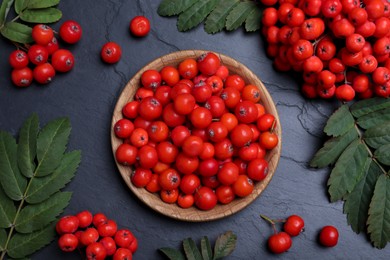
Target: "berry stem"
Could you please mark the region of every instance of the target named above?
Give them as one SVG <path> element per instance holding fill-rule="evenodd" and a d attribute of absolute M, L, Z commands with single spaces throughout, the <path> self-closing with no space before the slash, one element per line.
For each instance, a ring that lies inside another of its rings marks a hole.
<path fill-rule="evenodd" d="M 276 225 L 275 220 L 273 220 L 268 217 L 264 215 L 260 214 L 261 219 L 262 218 L 271 224 L 274 232 L 276 235 L 277 231 L 275 225 L 275 223 Z"/>

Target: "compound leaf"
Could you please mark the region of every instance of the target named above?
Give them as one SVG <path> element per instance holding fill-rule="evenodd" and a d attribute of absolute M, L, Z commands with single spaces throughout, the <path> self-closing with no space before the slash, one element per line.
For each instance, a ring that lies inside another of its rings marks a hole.
<path fill-rule="evenodd" d="M 26 25 L 20 23 L 14 22 L 9 22 L 4 25 L 4 26 L 0 31 L 1 34 L 6 38 L 12 41 L 20 43 L 29 43 L 33 41 L 31 34 L 32 30 L 32 28 Z"/>
<path fill-rule="evenodd" d="M 367 99 L 354 103 L 351 107 L 351 112 L 354 116 L 358 118 L 365 115 L 382 109 L 389 108 L 390 108 L 390 99 L 388 98 L 384 98 L 377 97 L 373 98 Z"/>
<path fill-rule="evenodd" d="M 386 165 L 390 166 L 390 144 L 386 144 L 388 145 L 383 145 L 378 148 L 374 153 L 374 157 L 380 162 L 385 165 Z"/>
<path fill-rule="evenodd" d="M 30 0 L 27 5 L 27 8 L 30 9 L 38 9 L 51 7 L 55 6 L 59 4 L 60 0 Z"/>
<path fill-rule="evenodd" d="M 214 250 L 214 260 L 222 258 L 227 256 L 232 253 L 235 248 L 237 240 L 237 236 L 231 231 L 228 231 L 218 237 L 215 243 Z"/>
<path fill-rule="evenodd" d="M 328 120 L 324 129 L 324 131 L 327 135 L 332 136 L 339 136 L 345 134 L 349 129 L 353 127 L 355 122 L 353 117 L 349 110 L 349 106 L 345 104 L 338 109 L 332 114 Z"/>
<path fill-rule="evenodd" d="M 197 26 L 198 25 L 207 17 L 217 4 L 218 0 L 199 0 L 194 4 L 179 15 L 177 24 L 179 31 L 186 31 L 191 29 Z"/>
<path fill-rule="evenodd" d="M 14 0 L 3 0 L 1 5 L 0 8 L 0 26 L 3 25 L 6 20 L 6 18 L 10 9 L 11 9 L 12 3 L 13 5 Z"/>
<path fill-rule="evenodd" d="M 367 129 L 363 136 L 364 141 L 371 147 L 376 149 L 383 145 L 389 144 L 390 142 L 390 121 L 388 121 L 384 123 L 371 128 Z"/>
<path fill-rule="evenodd" d="M 8 197 L 16 201 L 22 200 L 25 189 L 27 185 L 27 181 L 23 175 L 21 174 L 17 165 L 17 145 L 15 139 L 9 134 L 0 130 L 0 181 L 4 191 Z"/>
<path fill-rule="evenodd" d="M 209 240 L 207 236 L 204 236 L 201 240 L 201 255 L 202 253 L 203 260 L 212 260 L 212 251 L 211 246 Z"/>
<path fill-rule="evenodd" d="M 59 118 L 48 123 L 41 131 L 38 136 L 37 145 L 37 151 L 38 165 L 36 171 L 36 176 L 41 177 L 50 174 L 58 167 L 61 162 L 64 153 L 71 129 L 69 119 L 65 118 Z"/>
<path fill-rule="evenodd" d="M 348 132 L 341 136 L 335 137 L 330 138 L 329 140 L 325 142 L 323 147 L 319 150 L 317 152 L 314 156 L 310 163 L 310 167 L 315 167 L 322 168 L 331 164 L 335 163 L 341 154 L 350 143 L 358 138 L 358 134 L 355 128 L 351 128 Z"/>
<path fill-rule="evenodd" d="M 18 164 L 19 168 L 24 176 L 28 177 L 32 177 L 36 166 L 34 161 L 36 154 L 36 149 L 37 137 L 39 130 L 39 124 L 38 115 L 34 114 L 26 120 L 21 129 L 19 135 L 19 140 L 17 152 L 17 156 Z"/>
<path fill-rule="evenodd" d="M 240 26 L 244 23 L 248 16 L 252 11 L 254 8 L 258 8 L 256 4 L 252 1 L 244 1 L 246 2 L 241 2 L 233 8 L 231 12 L 229 14 L 226 19 L 226 29 L 230 31 L 237 29 Z"/>
<path fill-rule="evenodd" d="M 28 9 L 20 13 L 20 19 L 26 22 L 33 23 L 52 23 L 56 22 L 60 20 L 62 16 L 62 12 L 59 9 L 55 8 L 45 8 L 43 9 Z"/>
<path fill-rule="evenodd" d="M 11 227 L 12 224 L 16 214 L 16 209 L 14 203 L 4 192 L 1 186 L 0 189 L 0 228 L 7 228 Z"/>
<path fill-rule="evenodd" d="M 347 216 L 348 223 L 357 234 L 365 230 L 366 230 L 366 226 L 368 215 L 369 206 L 374 192 L 375 185 L 379 176 L 382 174 L 381 170 L 375 162 L 368 158 L 369 162 L 369 167 L 365 174 L 353 190 L 346 198 L 344 205 L 344 212 Z"/>
<path fill-rule="evenodd" d="M 245 21 L 245 30 L 248 32 L 252 32 L 256 31 L 260 29 L 261 25 L 262 14 L 259 8 L 254 8 L 248 15 L 248 16 Z"/>
<path fill-rule="evenodd" d="M 182 12 L 190 7 L 198 1 L 196 0 L 163 0 L 160 4 L 157 11 L 159 15 L 164 16 L 171 16 L 180 14 Z"/>
<path fill-rule="evenodd" d="M 158 249 L 164 254 L 164 255 L 168 257 L 168 259 L 173 260 L 185 260 L 185 258 L 183 254 L 179 251 L 175 249 L 167 247 L 166 247 Z"/>
<path fill-rule="evenodd" d="M 222 0 L 217 3 L 217 4 L 213 11 L 209 14 L 205 22 L 205 30 L 206 32 L 211 34 L 216 33 L 222 30 L 225 26 L 226 22 L 226 18 L 230 12 L 240 1 L 238 0 Z"/>
<path fill-rule="evenodd" d="M 376 183 L 374 192 L 371 203 L 370 202 L 368 221 L 367 220 L 368 230 L 369 235 L 370 233 L 370 238 L 374 246 L 378 248 L 384 248 L 390 240 L 390 180 L 388 176 L 382 174 L 378 179 Z"/>
<path fill-rule="evenodd" d="M 367 162 L 368 152 L 365 146 L 361 144 L 359 140 L 355 140 L 357 141 L 352 142 L 341 155 L 335 165 L 331 173 L 328 181 L 329 191 L 330 197 L 332 202 L 342 199 L 344 196 L 352 191 L 357 183 L 361 178 L 367 168 Z"/>
<path fill-rule="evenodd" d="M 357 123 L 359 126 L 365 129 L 368 129 L 384 123 L 387 121 L 390 121 L 390 108 L 385 109 L 379 110 L 378 110 L 365 115 L 358 118 Z"/>
<path fill-rule="evenodd" d="M 27 6 L 26 7 L 27 1 L 25 0 L 15 0 L 15 4 L 14 8 L 16 13 L 19 14 L 21 13 L 19 12 L 22 12 Z"/>
<path fill-rule="evenodd" d="M 7 252 L 10 257 L 15 258 L 23 258 L 35 252 L 44 246 L 48 244 L 54 239 L 55 235 L 55 222 L 42 229 L 32 233 L 27 234 L 15 233 L 9 242 Z"/>

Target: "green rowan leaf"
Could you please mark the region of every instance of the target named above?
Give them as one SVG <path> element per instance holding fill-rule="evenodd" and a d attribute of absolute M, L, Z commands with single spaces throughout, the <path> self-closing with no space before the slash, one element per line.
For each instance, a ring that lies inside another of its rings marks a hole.
<path fill-rule="evenodd" d="M 55 8 L 45 8 L 43 9 L 28 9 L 20 13 L 20 19 L 26 22 L 33 23 L 52 23 L 56 22 L 60 20 L 62 16 L 62 12 L 59 9 Z"/>
<path fill-rule="evenodd" d="M 364 133 L 363 138 L 366 143 L 373 148 L 377 149 L 378 148 L 383 145 L 389 144 L 390 142 L 390 121 L 388 121 L 384 123 L 370 128 Z"/>
<path fill-rule="evenodd" d="M 352 142 L 341 155 L 335 165 L 331 173 L 328 181 L 329 191 L 330 197 L 332 202 L 342 199 L 346 195 L 351 192 L 355 187 L 358 181 L 359 182 L 367 168 L 367 162 L 368 152 L 365 146 L 361 144 L 359 140 L 355 140 L 357 141 Z"/>
<path fill-rule="evenodd" d="M 344 212 L 347 216 L 348 223 L 357 234 L 365 230 L 368 216 L 369 207 L 374 191 L 375 185 L 379 176 L 383 173 L 382 172 L 378 165 L 369 158 L 369 165 L 368 170 L 364 174 L 362 178 L 356 185 L 352 192 L 347 196 L 344 205 Z"/>
<path fill-rule="evenodd" d="M 170 16 L 177 15 L 181 13 L 190 7 L 198 1 L 196 0 L 163 0 L 160 4 L 157 11 L 160 16 Z"/>
<path fill-rule="evenodd" d="M 374 153 L 374 157 L 381 163 L 385 165 L 390 166 L 390 144 L 386 144 L 379 147 Z"/>
<path fill-rule="evenodd" d="M 8 13 L 11 8 L 12 4 L 13 4 L 14 0 L 3 0 L 1 5 L 0 8 L 0 26 L 4 24 L 6 20 Z"/>
<path fill-rule="evenodd" d="M 30 187 L 26 196 L 26 201 L 31 204 L 39 203 L 49 198 L 53 194 L 61 189 L 73 178 L 78 167 L 81 159 L 81 151 L 72 151 L 72 152 L 65 154 L 58 168 L 55 169 L 54 173 L 44 177 L 39 178 L 35 178 L 31 180 Z"/>
<path fill-rule="evenodd" d="M 382 174 L 378 179 L 376 183 L 374 192 L 371 203 L 369 209 L 369 214 L 367 222 L 368 227 L 367 227 L 370 238 L 374 246 L 378 248 L 384 248 L 389 241 L 390 243 L 390 180 L 388 176 Z"/>
<path fill-rule="evenodd" d="M 218 237 L 215 243 L 214 250 L 214 260 L 222 258 L 227 256 L 231 254 L 235 248 L 237 240 L 237 236 L 231 231 L 228 231 Z"/>
<path fill-rule="evenodd" d="M 23 175 L 21 174 L 17 165 L 17 145 L 15 139 L 9 134 L 0 130 L 0 181 L 4 191 L 8 197 L 16 201 L 22 200 L 25 189 L 27 185 L 27 181 Z"/>
<path fill-rule="evenodd" d="M 367 99 L 354 103 L 351 107 L 351 112 L 354 116 L 358 118 L 367 114 L 380 110 L 387 108 L 390 108 L 390 99 L 388 98 L 384 98 L 377 97 L 373 98 Z"/>
<path fill-rule="evenodd" d="M 167 247 L 163 247 L 165 248 L 160 248 L 159 251 L 160 251 L 171 260 L 185 260 L 185 258 L 183 254 L 179 251 L 175 249 Z"/>
<path fill-rule="evenodd" d="M 229 14 L 226 19 L 226 29 L 230 31 L 237 29 L 240 26 L 244 23 L 248 16 L 253 10 L 254 8 L 258 8 L 256 4 L 252 1 L 244 1 L 235 6 Z"/>
<path fill-rule="evenodd" d="M 32 233 L 27 234 L 15 233 L 9 242 L 7 252 L 10 257 L 15 258 L 23 258 L 35 252 L 44 246 L 48 244 L 54 239 L 56 234 L 55 231 L 55 222 L 42 229 Z"/>
<path fill-rule="evenodd" d="M 344 134 L 350 129 L 353 127 L 355 122 L 353 117 L 349 110 L 349 109 L 348 105 L 343 105 L 332 114 L 328 120 L 324 129 L 324 131 L 327 135 L 332 136 L 339 136 Z"/>
<path fill-rule="evenodd" d="M 198 0 L 198 1 L 179 15 L 178 20 L 177 26 L 179 31 L 186 31 L 191 29 L 197 26 L 207 17 L 217 4 L 218 0 Z"/>
<path fill-rule="evenodd" d="M 16 214 L 16 208 L 13 201 L 5 194 L 1 186 L 0 188 L 0 228 L 7 228 L 11 227 Z"/>
<path fill-rule="evenodd" d="M 189 238 L 183 240 L 183 246 L 186 256 L 187 259 L 190 260 L 202 260 L 202 256 L 193 239 Z"/>
<path fill-rule="evenodd" d="M 365 129 L 368 129 L 384 123 L 387 121 L 390 121 L 390 108 L 386 108 L 388 109 L 384 109 L 373 112 L 360 117 L 359 119 L 358 117 L 357 123 L 359 126 Z"/>
<path fill-rule="evenodd" d="M 248 15 L 248 16 L 245 21 L 245 30 L 248 32 L 253 32 L 259 30 L 261 27 L 261 22 L 262 14 L 260 10 L 260 8 L 254 8 Z"/>
<path fill-rule="evenodd" d="M 52 173 L 60 164 L 65 151 L 71 129 L 69 119 L 65 118 L 59 118 L 48 123 L 41 131 L 38 136 L 37 145 L 37 151 L 38 165 L 36 171 L 36 176 L 41 177 L 45 176 Z"/>
<path fill-rule="evenodd" d="M 225 26 L 226 22 L 226 19 L 231 10 L 241 1 L 237 0 L 221 0 L 223 1 L 219 1 L 214 9 L 208 16 L 205 22 L 205 31 L 208 33 L 213 34 L 223 30 Z"/>
<path fill-rule="evenodd" d="M 31 117 L 26 120 L 20 131 L 19 136 L 19 140 L 17 152 L 18 159 L 18 164 L 19 168 L 24 176 L 32 178 L 36 166 L 34 160 L 36 156 L 36 149 L 37 137 L 39 130 L 39 123 L 38 116 L 34 113 Z"/>
<path fill-rule="evenodd" d="M 30 0 L 27 5 L 27 8 L 30 9 L 38 9 L 51 7 L 55 6 L 59 4 L 60 0 Z"/>
<path fill-rule="evenodd" d="M 3 229 L 1 227 L 0 232 L 0 251 L 4 251 L 5 249 L 5 247 L 7 239 L 7 232 Z"/>
<path fill-rule="evenodd" d="M 69 203 L 71 196 L 72 192 L 58 192 L 43 202 L 38 204 L 28 205 L 22 209 L 15 225 L 16 232 L 25 233 L 30 233 L 39 230 L 43 228 L 55 220 L 57 216 L 61 214 L 63 210 Z"/>
<path fill-rule="evenodd" d="M 203 259 L 204 260 L 212 260 L 212 252 L 211 245 L 207 236 L 204 236 L 201 240 L 201 252 Z"/>
<path fill-rule="evenodd" d="M 1 34 L 6 38 L 12 41 L 20 43 L 29 43 L 33 41 L 31 34 L 32 30 L 32 28 L 26 25 L 20 23 L 14 22 L 9 22 L 4 25 L 4 26 L 0 31 Z"/>
<path fill-rule="evenodd" d="M 26 9 L 27 5 L 27 2 L 30 0 L 15 0 L 15 4 L 14 8 L 16 13 L 19 14 L 25 9 Z"/>
<path fill-rule="evenodd" d="M 319 150 L 317 152 L 311 161 L 310 164 L 311 167 L 315 167 L 322 168 L 335 163 L 341 154 L 350 143 L 358 138 L 358 134 L 355 128 L 351 128 L 348 132 L 341 136 L 335 137 L 330 138 L 329 140 L 325 142 L 323 147 Z"/>

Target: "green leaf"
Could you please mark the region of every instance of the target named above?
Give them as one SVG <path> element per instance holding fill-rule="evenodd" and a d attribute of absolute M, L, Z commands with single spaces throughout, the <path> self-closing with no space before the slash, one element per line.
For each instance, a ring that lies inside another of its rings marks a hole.
<path fill-rule="evenodd" d="M 26 2 L 30 0 L 15 0 L 15 12 L 18 14 L 26 8 Z"/>
<path fill-rule="evenodd" d="M 182 13 L 179 15 L 178 20 L 177 26 L 179 31 L 186 31 L 191 29 L 195 27 L 201 23 L 207 16 L 213 10 L 217 3 L 217 0 L 199 0 L 193 5 L 187 9 Z"/>
<path fill-rule="evenodd" d="M 71 129 L 69 119 L 65 118 L 59 118 L 48 123 L 41 131 L 38 136 L 37 145 L 37 157 L 39 163 L 36 170 L 36 176 L 40 177 L 45 176 L 52 173 L 60 164 L 65 150 Z"/>
<path fill-rule="evenodd" d="M 188 260 L 202 260 L 202 256 L 193 239 L 189 238 L 183 240 L 183 246 L 187 259 Z"/>
<path fill-rule="evenodd" d="M 214 258 L 212 259 L 219 259 L 227 256 L 232 253 L 235 248 L 237 240 L 237 236 L 231 231 L 228 231 L 218 237 L 215 244 L 214 251 Z"/>
<path fill-rule="evenodd" d="M 262 14 L 260 10 L 260 8 L 254 8 L 249 14 L 246 20 L 245 21 L 245 28 L 247 32 L 253 32 L 259 30 L 261 26 L 261 22 Z"/>
<path fill-rule="evenodd" d="M 389 98 L 385 98 L 375 97 L 376 98 L 372 98 L 364 100 L 354 103 L 351 107 L 351 111 L 353 115 L 353 116 L 358 117 L 358 118 L 362 116 L 373 112 L 376 111 L 387 108 L 390 108 L 390 100 Z"/>
<path fill-rule="evenodd" d="M 240 1 L 238 0 L 222 0 L 217 3 L 217 4 L 213 11 L 209 14 L 205 22 L 205 31 L 212 34 L 221 31 L 225 27 L 226 19 L 226 18 L 230 12 Z"/>
<path fill-rule="evenodd" d="M 203 260 L 212 260 L 212 251 L 211 246 L 209 240 L 207 236 L 204 236 L 201 240 L 201 255 L 202 253 Z"/>
<path fill-rule="evenodd" d="M 22 199 L 25 189 L 27 185 L 27 181 L 24 177 L 20 172 L 17 165 L 17 145 L 15 139 L 9 134 L 0 130 L 0 181 L 3 188 L 8 197 L 12 199 L 17 201 Z"/>
<path fill-rule="evenodd" d="M 5 25 L 0 31 L 1 34 L 6 38 L 12 41 L 20 43 L 29 43 L 33 41 L 31 34 L 32 30 L 29 26 L 20 23 L 14 22 L 9 22 L 5 24 Z"/>
<path fill-rule="evenodd" d="M 331 164 L 334 164 L 341 154 L 350 143 L 358 138 L 358 134 L 355 128 L 351 128 L 348 132 L 341 136 L 335 137 L 330 138 L 329 140 L 325 142 L 323 147 L 319 150 L 317 152 L 311 161 L 310 164 L 311 167 L 315 167 L 322 168 Z"/>
<path fill-rule="evenodd" d="M 6 195 L 1 187 L 0 188 L 0 228 L 7 228 L 11 227 L 12 224 L 16 214 L 16 209 L 13 201 Z"/>
<path fill-rule="evenodd" d="M 365 230 L 368 216 L 368 212 L 370 203 L 373 195 L 376 182 L 378 178 L 382 172 L 378 165 L 370 159 L 370 163 L 369 167 L 362 179 L 357 184 L 353 190 L 346 198 L 344 206 L 344 212 L 347 216 L 348 223 L 357 234 Z"/>
<path fill-rule="evenodd" d="M 365 146 L 361 144 L 359 140 L 355 140 L 357 141 L 352 142 L 341 155 L 335 165 L 331 173 L 328 181 L 329 191 L 330 197 L 332 202 L 342 199 L 346 194 L 351 192 L 354 188 L 357 183 L 362 177 L 368 166 L 367 163 L 368 152 Z"/>
<path fill-rule="evenodd" d="M 338 109 L 332 114 L 328 120 L 324 129 L 324 131 L 327 135 L 332 136 L 339 136 L 345 134 L 350 128 L 354 127 L 354 123 L 355 123 L 354 119 L 351 113 L 350 113 L 348 105 L 345 104 Z"/>
<path fill-rule="evenodd" d="M 7 233 L 4 229 L 0 229 L 0 251 L 4 251 L 5 249 L 5 247 L 7 239 Z"/>
<path fill-rule="evenodd" d="M 42 9 L 28 9 L 24 11 L 20 14 L 20 19 L 26 22 L 33 23 L 51 23 L 56 22 L 60 20 L 62 16 L 62 12 L 59 9 L 55 8 L 46 8 Z"/>
<path fill-rule="evenodd" d="M 177 15 L 179 14 L 190 7 L 198 1 L 199 0 L 163 0 L 160 4 L 157 11 L 160 16 L 168 16 Z"/>
<path fill-rule="evenodd" d="M 27 8 L 30 9 L 38 9 L 51 7 L 55 6 L 59 4 L 60 0 L 30 0 L 27 5 Z"/>
<path fill-rule="evenodd" d="M 35 252 L 44 246 L 50 243 L 55 237 L 55 223 L 53 223 L 41 230 L 32 233 L 26 234 L 16 233 L 11 239 L 9 243 L 7 252 L 10 257 L 17 258 L 22 258 L 27 256 Z"/>
<path fill-rule="evenodd" d="M 387 121 L 390 121 L 390 108 L 386 108 L 388 109 L 384 109 L 373 112 L 365 115 L 359 118 L 358 117 L 357 123 L 359 126 L 365 129 L 368 129 L 384 123 Z"/>
<path fill-rule="evenodd" d="M 61 214 L 63 210 L 68 204 L 70 200 L 72 192 L 58 192 L 42 203 L 30 205 L 27 206 L 22 209 L 15 225 L 16 232 L 25 233 L 30 233 L 41 229 L 47 225 L 55 220 L 57 216 Z"/>
<path fill-rule="evenodd" d="M 380 162 L 385 165 L 390 166 L 390 144 L 386 144 L 388 145 L 383 145 L 378 148 L 374 153 L 374 157 Z"/>
<path fill-rule="evenodd" d="M 54 173 L 44 177 L 39 178 L 35 178 L 31 180 L 30 187 L 26 196 L 26 201 L 31 204 L 35 203 L 39 203 L 47 199 L 66 185 L 73 177 L 79 165 L 81 158 L 81 151 L 74 151 L 69 153 L 65 154 L 58 168 L 54 172 Z"/>
<path fill-rule="evenodd" d="M 6 20 L 8 13 L 14 1 L 15 0 L 3 0 L 1 5 L 0 8 L 0 26 L 4 24 Z"/>
<path fill-rule="evenodd" d="M 388 176 L 382 174 L 378 179 L 376 183 L 374 193 L 369 209 L 369 215 L 367 223 L 368 225 L 368 233 L 370 234 L 370 238 L 374 246 L 378 248 L 384 248 L 390 240 L 390 180 Z"/>
<path fill-rule="evenodd" d="M 36 147 L 37 137 L 39 130 L 39 123 L 38 116 L 34 113 L 31 117 L 26 120 L 20 131 L 19 136 L 19 140 L 17 152 L 18 157 L 17 159 L 19 168 L 24 176 L 32 178 L 36 166 L 34 161 L 36 154 Z"/>
<path fill-rule="evenodd" d="M 371 128 L 366 131 L 363 136 L 364 141 L 371 147 L 376 149 L 383 145 L 389 144 L 390 142 L 390 121 L 388 121 L 384 123 Z"/>
<path fill-rule="evenodd" d="M 235 6 L 229 14 L 226 19 L 226 29 L 230 31 L 237 29 L 240 26 L 244 23 L 248 16 L 252 11 L 255 8 L 257 8 L 257 5 L 252 1 L 244 1 Z"/>
<path fill-rule="evenodd" d="M 185 258 L 183 254 L 179 251 L 175 249 L 171 248 L 166 247 L 158 249 L 164 254 L 171 260 L 185 260 Z"/>

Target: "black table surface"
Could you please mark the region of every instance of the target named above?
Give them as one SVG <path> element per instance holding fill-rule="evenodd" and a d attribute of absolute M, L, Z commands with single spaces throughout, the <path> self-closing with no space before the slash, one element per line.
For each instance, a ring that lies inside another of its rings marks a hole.
<path fill-rule="evenodd" d="M 206 34 L 201 26 L 183 34 L 176 29 L 177 17 L 167 18 L 161 17 L 156 13 L 160 1 L 140 0 L 133 1 L 115 0 L 107 1 L 85 0 L 63 0 L 59 6 L 63 13 L 62 21 L 73 19 L 79 22 L 83 29 L 82 41 L 70 46 L 61 44 L 72 51 L 77 62 L 70 73 L 57 75 L 52 83 L 45 85 L 34 84 L 25 89 L 18 89 L 12 85 L 10 77 L 11 68 L 8 64 L 8 55 L 15 47 L 3 38 L 0 43 L 0 129 L 17 135 L 23 121 L 34 111 L 38 114 L 42 125 L 55 118 L 65 116 L 70 117 L 72 129 L 68 150 L 82 149 L 82 161 L 75 178 L 64 189 L 73 192 L 71 202 L 63 214 L 74 214 L 87 209 L 94 213 L 102 212 L 116 221 L 121 228 L 129 228 L 139 240 L 139 247 L 134 259 L 164 259 L 158 248 L 165 247 L 181 248 L 181 241 L 189 236 L 199 242 L 202 236 L 207 235 L 212 242 L 223 231 L 232 230 L 238 237 L 236 250 L 226 259 L 269 259 L 273 258 L 290 259 L 390 259 L 390 245 L 382 250 L 375 249 L 370 243 L 366 234 L 357 234 L 352 231 L 343 212 L 343 202 L 329 203 L 326 184 L 330 169 L 315 170 L 307 166 L 314 153 L 321 147 L 325 137 L 322 130 L 327 118 L 338 105 L 334 102 L 319 100 L 310 101 L 302 97 L 295 75 L 277 72 L 272 67 L 272 61 L 266 57 L 264 42 L 259 33 L 245 33 L 242 29 L 232 32 L 224 32 L 213 35 Z M 188 223 L 169 218 L 153 211 L 132 194 L 120 175 L 113 158 L 110 140 L 110 127 L 113 110 L 119 96 L 125 85 L 138 70 L 154 59 L 172 52 L 189 49 L 211 50 L 227 55 L 246 65 L 263 81 L 277 106 L 282 128 L 282 152 L 278 167 L 272 180 L 264 192 L 244 210 L 223 219 L 204 223 Z M 291 250 L 281 255 L 273 255 L 267 250 L 266 241 L 272 233 L 272 227 L 259 217 L 259 213 L 274 218 L 284 218 L 292 214 L 298 214 L 305 219 L 305 232 L 294 238 Z M 122 59 L 116 65 L 107 65 L 100 60 L 100 48 L 106 41 L 115 41 L 123 47 Z M 133 38 L 128 29 L 130 19 L 137 15 L 144 15 L 151 20 L 151 32 L 146 38 Z M 317 241 L 317 233 L 325 225 L 333 225 L 338 228 L 340 235 L 338 246 L 332 248 L 320 247 Z M 79 259 L 78 253 L 62 253 L 57 246 L 54 242 L 33 255 L 32 259 Z M 58 30 L 60 22 L 52 26 Z"/>

